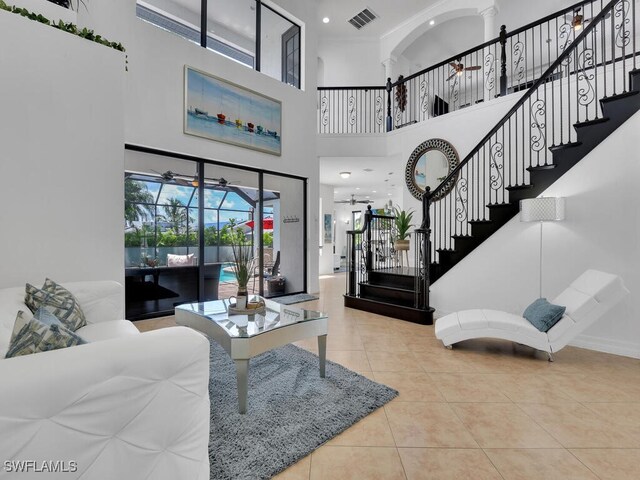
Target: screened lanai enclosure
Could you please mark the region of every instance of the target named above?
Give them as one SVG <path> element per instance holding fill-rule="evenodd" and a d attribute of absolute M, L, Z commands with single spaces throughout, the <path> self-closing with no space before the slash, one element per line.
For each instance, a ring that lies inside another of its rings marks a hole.
<path fill-rule="evenodd" d="M 249 245 L 252 254 L 248 292 L 269 297 L 305 291 L 306 287 L 304 269 L 304 213 L 305 181 L 301 179 L 201 162 L 184 160 L 156 154 L 127 151 L 127 168 L 124 179 L 125 201 L 124 209 L 125 275 L 127 318 L 139 319 L 172 314 L 175 306 L 184 303 L 213 300 L 236 295 L 238 289 L 234 269 L 233 244 Z"/>

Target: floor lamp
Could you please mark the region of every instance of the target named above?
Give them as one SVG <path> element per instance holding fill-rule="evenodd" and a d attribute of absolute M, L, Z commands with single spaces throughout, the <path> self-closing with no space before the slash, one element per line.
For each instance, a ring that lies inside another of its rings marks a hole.
<path fill-rule="evenodd" d="M 548 221 L 560 221 L 565 219 L 565 199 L 562 197 L 538 197 L 540 198 L 525 199 L 520 201 L 520 222 L 540 222 L 540 241 L 539 264 L 539 296 L 542 297 L 542 274 L 543 252 L 543 222 Z"/>

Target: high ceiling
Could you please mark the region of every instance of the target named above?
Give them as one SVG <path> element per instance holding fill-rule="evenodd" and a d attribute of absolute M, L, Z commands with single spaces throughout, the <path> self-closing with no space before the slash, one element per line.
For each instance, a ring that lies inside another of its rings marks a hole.
<path fill-rule="evenodd" d="M 353 193 L 358 200 L 370 199 L 381 205 L 390 197 L 394 197 L 402 191 L 403 181 L 402 175 L 387 157 L 361 157 L 355 158 L 333 157 L 323 157 L 320 162 L 320 183 L 334 186 L 334 200 L 348 200 Z M 349 171 L 352 175 L 346 179 L 341 178 L 339 172 Z"/>
<path fill-rule="evenodd" d="M 383 34 L 389 31 L 419 12 L 437 3 L 437 0 L 317 0 L 318 22 L 320 26 L 319 32 L 321 37 L 354 37 L 361 38 L 374 37 L 378 38 Z M 366 7 L 379 17 L 359 30 L 348 23 L 349 19 L 363 10 Z M 322 17 L 328 17 L 331 21 L 327 24 L 322 23 Z"/>

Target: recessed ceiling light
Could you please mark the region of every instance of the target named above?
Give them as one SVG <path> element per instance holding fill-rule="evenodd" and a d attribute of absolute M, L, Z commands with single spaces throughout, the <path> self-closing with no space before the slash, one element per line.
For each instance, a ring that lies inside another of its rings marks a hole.
<path fill-rule="evenodd" d="M 373 192 L 372 190 L 372 193 L 376 193 L 378 192 L 374 190 Z"/>
<path fill-rule="evenodd" d="M 371 197 L 367 195 L 365 198 L 368 199 Z"/>
<path fill-rule="evenodd" d="M 344 179 L 350 178 L 351 172 L 343 171 L 345 172 L 340 172 L 339 175 Z"/>
<path fill-rule="evenodd" d="M 360 190 L 360 187 L 356 187 L 356 190 Z"/>
<path fill-rule="evenodd" d="M 330 18 L 328 17 L 323 17 L 322 21 L 326 24 L 330 22 Z"/>
<path fill-rule="evenodd" d="M 434 24 L 435 26 L 435 20 L 430 20 L 429 25 L 433 26 Z"/>
<path fill-rule="evenodd" d="M 392 193 L 388 193 L 388 196 L 392 196 Z"/>

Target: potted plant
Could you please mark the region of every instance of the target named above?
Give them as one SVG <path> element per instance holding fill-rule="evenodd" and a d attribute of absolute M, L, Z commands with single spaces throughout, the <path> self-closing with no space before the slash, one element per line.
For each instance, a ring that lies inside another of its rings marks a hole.
<path fill-rule="evenodd" d="M 394 243 L 394 247 L 396 251 L 409 250 L 409 231 L 413 225 L 411 222 L 414 212 L 411 210 L 407 211 L 394 207 L 396 233 L 397 237 Z"/>
<path fill-rule="evenodd" d="M 238 285 L 238 289 L 236 297 L 236 308 L 241 309 L 245 309 L 247 305 L 248 292 L 247 291 L 247 286 L 252 273 L 252 249 L 251 244 L 247 242 L 244 234 L 240 228 L 235 231 L 234 240 L 232 246 L 234 260 L 233 269 Z"/>

